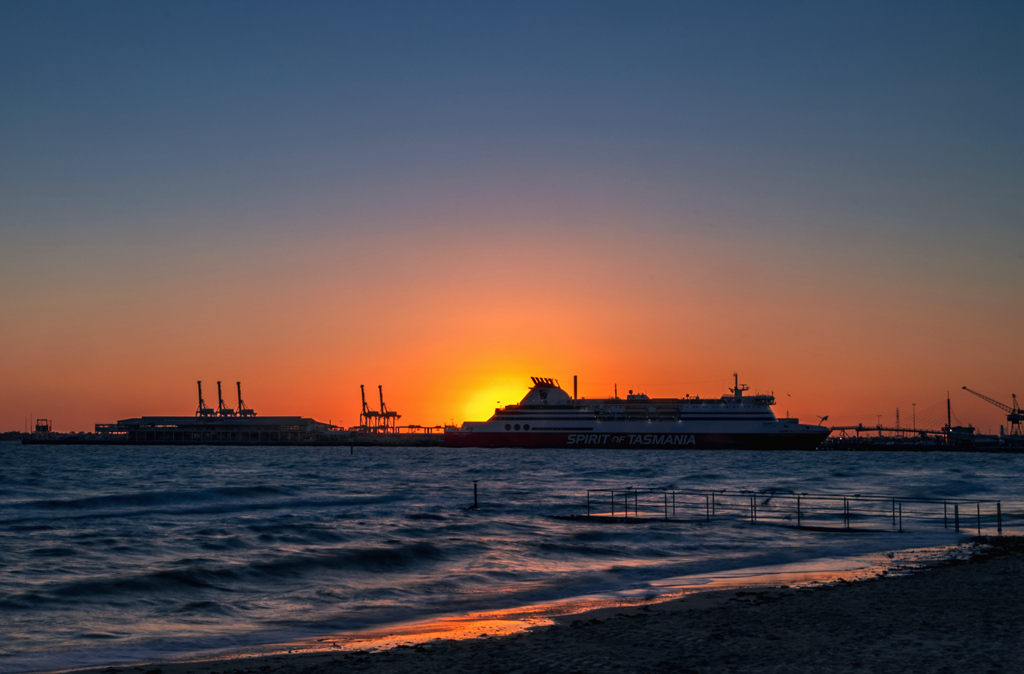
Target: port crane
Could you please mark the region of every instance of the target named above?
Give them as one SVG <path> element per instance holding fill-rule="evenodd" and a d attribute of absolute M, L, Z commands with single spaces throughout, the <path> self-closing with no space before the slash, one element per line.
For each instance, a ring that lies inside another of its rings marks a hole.
<path fill-rule="evenodd" d="M 1007 418 L 1010 428 L 1010 435 L 1022 436 L 1022 422 L 1024 418 L 1016 398 L 1016 394 L 1011 394 L 1012 398 L 1012 405 L 1007 405 L 984 395 L 965 386 L 961 388 L 973 394 L 1008 413 Z"/>
<path fill-rule="evenodd" d="M 236 382 L 237 389 L 238 405 L 237 416 L 250 417 L 256 416 L 256 411 L 246 406 L 242 399 L 241 393 L 240 382 Z"/>
<path fill-rule="evenodd" d="M 388 408 L 383 399 L 382 385 L 378 385 L 380 405 L 379 411 L 371 409 L 366 402 L 364 385 L 360 385 L 362 404 L 362 410 L 360 416 L 360 426 L 364 432 L 383 433 L 397 433 L 396 424 L 401 415 L 395 411 Z"/>
<path fill-rule="evenodd" d="M 222 395 L 221 381 L 217 381 L 219 405 L 218 403 L 218 415 L 222 417 L 231 417 L 236 416 L 235 410 L 225 405 Z"/>
<path fill-rule="evenodd" d="M 383 399 L 382 385 L 379 385 L 380 409 L 380 422 L 384 433 L 396 432 L 396 424 L 397 420 L 401 415 L 387 407 Z"/>
<path fill-rule="evenodd" d="M 200 417 L 215 416 L 216 412 L 211 408 L 207 407 L 202 395 L 202 391 L 201 380 L 197 381 L 198 391 L 199 405 L 196 412 L 196 416 Z"/>
<path fill-rule="evenodd" d="M 360 414 L 360 426 L 367 431 L 376 432 L 379 425 L 379 412 L 375 410 L 371 410 L 368 406 L 365 396 L 365 387 L 361 383 L 360 387 L 362 403 L 362 410 Z"/>

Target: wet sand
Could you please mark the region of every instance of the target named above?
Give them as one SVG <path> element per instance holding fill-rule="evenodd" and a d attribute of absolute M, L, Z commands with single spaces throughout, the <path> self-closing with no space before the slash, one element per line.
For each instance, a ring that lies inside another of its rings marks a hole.
<path fill-rule="evenodd" d="M 733 589 L 695 594 L 665 603 L 626 608 L 607 608 L 557 619 L 555 624 L 505 636 L 434 641 L 377 652 L 355 651 L 280 653 L 255 657 L 78 670 L 92 674 L 325 674 L 355 672 L 386 674 L 402 672 L 584 672 L 773 672 L 930 672 L 1024 672 L 1024 538 L 994 539 L 967 561 L 944 562 L 913 573 L 817 587 Z"/>

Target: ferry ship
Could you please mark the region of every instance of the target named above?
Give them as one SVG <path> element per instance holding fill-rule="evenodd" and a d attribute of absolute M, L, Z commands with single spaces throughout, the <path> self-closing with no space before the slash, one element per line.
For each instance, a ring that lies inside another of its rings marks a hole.
<path fill-rule="evenodd" d="M 776 403 L 773 395 L 743 395 L 749 388 L 738 383 L 738 375 L 734 373 L 734 387 L 730 389 L 731 394 L 718 397 L 651 398 L 644 394 L 630 391 L 626 398 L 578 399 L 574 390 L 572 397 L 552 378 L 532 377 L 533 385 L 520 403 L 498 408 L 489 420 L 446 427 L 444 434 L 446 447 L 465 447 L 684 449 L 814 449 L 829 435 L 830 429 L 820 425 L 801 424 L 797 418 L 777 418 L 770 407 Z"/>

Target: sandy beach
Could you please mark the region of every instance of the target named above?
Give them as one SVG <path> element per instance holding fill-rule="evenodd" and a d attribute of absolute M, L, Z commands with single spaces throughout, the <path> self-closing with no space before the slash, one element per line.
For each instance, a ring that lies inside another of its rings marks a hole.
<path fill-rule="evenodd" d="M 774 672 L 1024 672 L 1024 540 L 1017 538 L 991 539 L 966 561 L 944 562 L 912 573 L 818 587 L 729 590 L 697 594 L 659 604 L 601 610 L 564 617 L 553 625 L 507 636 L 437 641 L 380 651 L 299 653 L 194 662 L 168 662 L 142 666 L 97 668 L 77 671 L 95 674 L 269 674 L 365 672 L 384 674 L 403 672 Z"/>

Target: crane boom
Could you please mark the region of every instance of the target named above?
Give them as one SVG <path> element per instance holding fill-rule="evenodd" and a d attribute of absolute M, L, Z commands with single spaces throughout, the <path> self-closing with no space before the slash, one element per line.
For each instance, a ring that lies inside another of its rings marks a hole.
<path fill-rule="evenodd" d="M 967 391 L 1009 413 L 1011 413 L 1015 410 L 1009 406 L 986 396 L 963 385 L 962 389 Z M 1016 401 L 1015 394 L 1014 396 L 1014 401 Z"/>
<path fill-rule="evenodd" d="M 1015 394 L 1012 394 L 1012 405 L 1006 405 L 964 386 L 962 388 L 995 406 L 1007 412 L 1007 421 L 1010 426 L 1010 435 L 1022 435 L 1022 423 L 1024 423 L 1024 415 L 1021 411 Z"/>

